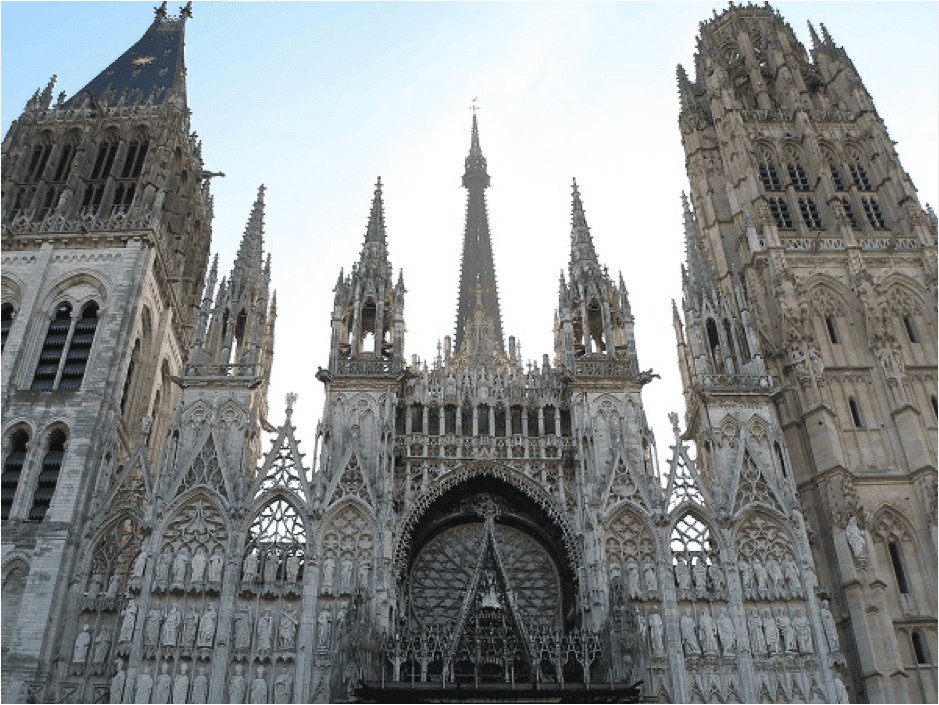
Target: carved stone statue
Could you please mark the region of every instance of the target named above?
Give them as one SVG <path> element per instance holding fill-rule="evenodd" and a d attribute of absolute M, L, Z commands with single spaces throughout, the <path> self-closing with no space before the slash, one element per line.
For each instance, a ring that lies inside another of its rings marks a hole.
<path fill-rule="evenodd" d="M 224 554 L 221 547 L 216 546 L 208 562 L 208 572 L 207 581 L 209 585 L 221 585 L 224 567 Z"/>
<path fill-rule="evenodd" d="M 762 619 L 764 636 L 768 652 L 772 655 L 780 653 L 780 636 L 778 627 L 769 609 L 764 609 Z"/>
<path fill-rule="evenodd" d="M 273 549 L 265 556 L 264 567 L 264 582 L 269 585 L 275 584 L 279 565 L 279 559 L 277 549 Z"/>
<path fill-rule="evenodd" d="M 160 628 L 163 616 L 160 608 L 154 607 L 148 612 L 144 626 L 144 647 L 155 648 L 159 647 L 160 633 Z"/>
<path fill-rule="evenodd" d="M 251 634 L 252 630 L 251 617 L 251 613 L 248 607 L 242 607 L 238 612 L 235 618 L 234 630 L 235 640 L 235 648 L 239 650 L 246 650 L 250 648 Z"/>
<path fill-rule="evenodd" d="M 201 587 L 205 578 L 205 572 L 208 562 L 207 556 L 204 547 L 199 545 L 192 558 L 190 569 L 190 586 L 197 588 Z"/>
<path fill-rule="evenodd" d="M 707 574 L 713 590 L 718 593 L 723 592 L 725 585 L 724 575 L 720 564 L 716 556 L 712 556 L 710 564 L 707 569 Z"/>
<path fill-rule="evenodd" d="M 101 629 L 98 633 L 94 643 L 94 647 L 92 661 L 94 665 L 99 666 L 105 663 L 110 645 L 110 635 L 108 629 Z"/>
<path fill-rule="evenodd" d="M 279 645 L 281 650 L 291 650 L 295 649 L 296 631 L 298 622 L 295 609 L 284 609 L 281 613 L 279 625 Z"/>
<path fill-rule="evenodd" d="M 330 555 L 323 561 L 323 581 L 321 590 L 321 594 L 332 594 L 333 590 L 333 585 L 335 574 L 335 561 Z"/>
<path fill-rule="evenodd" d="M 200 620 L 196 644 L 197 648 L 212 648 L 216 630 L 217 614 L 213 604 L 210 602 Z"/>
<path fill-rule="evenodd" d="M 371 566 L 370 560 L 360 559 L 359 564 L 359 569 L 357 573 L 357 580 L 358 586 L 362 591 L 367 590 L 368 586 L 368 582 Z"/>
<path fill-rule="evenodd" d="M 802 654 L 810 654 L 814 653 L 810 624 L 808 619 L 801 608 L 797 608 L 796 613 L 792 620 L 792 626 L 795 632 L 799 652 Z"/>
<path fill-rule="evenodd" d="M 113 705 L 119 704 L 123 702 L 123 694 L 126 678 L 126 674 L 123 668 L 123 660 L 119 658 L 116 661 L 117 671 L 110 681 L 110 703 Z"/>
<path fill-rule="evenodd" d="M 76 639 L 73 650 L 72 662 L 76 664 L 84 664 L 87 658 L 88 651 L 92 641 L 91 633 L 89 631 L 89 627 L 86 623 Z"/>
<path fill-rule="evenodd" d="M 801 582 L 798 567 L 795 561 L 790 557 L 783 562 L 783 569 L 788 585 L 789 594 L 793 597 L 804 597 L 804 593 L 801 586 Z"/>
<path fill-rule="evenodd" d="M 153 679 L 148 666 L 137 678 L 134 696 L 134 701 L 135 705 L 147 705 L 150 701 L 150 697 L 153 686 Z"/>
<path fill-rule="evenodd" d="M 766 567 L 770 582 L 770 593 L 773 597 L 778 598 L 784 597 L 786 593 L 785 586 L 785 580 L 779 564 L 775 557 L 770 556 L 766 563 Z"/>
<path fill-rule="evenodd" d="M 717 620 L 717 629 L 724 656 L 731 656 L 735 653 L 736 639 L 736 630 L 733 622 L 727 612 L 726 608 L 722 608 Z"/>
<path fill-rule="evenodd" d="M 206 674 L 206 670 L 204 666 L 200 666 L 198 675 L 193 680 L 189 702 L 202 705 L 206 703 L 208 698 L 208 678 Z"/>
<path fill-rule="evenodd" d="M 341 587 L 342 591 L 347 591 L 351 589 L 353 585 L 352 580 L 353 566 L 353 562 L 351 558 L 347 557 L 342 560 L 341 567 Z"/>
<path fill-rule="evenodd" d="M 128 643 L 132 641 L 135 629 L 138 610 L 135 600 L 133 598 L 129 600 L 122 613 L 123 617 L 119 635 L 119 643 Z"/>
<path fill-rule="evenodd" d="M 256 671 L 257 676 L 252 682 L 250 694 L 250 701 L 252 705 L 265 705 L 268 701 L 268 697 L 267 684 L 263 677 L 264 671 L 263 667 L 259 666 Z"/>
<path fill-rule="evenodd" d="M 177 605 L 174 603 L 170 611 L 166 616 L 163 626 L 161 638 L 161 646 L 171 648 L 177 646 L 178 636 L 178 630 L 181 619 Z"/>
<path fill-rule="evenodd" d="M 183 647 L 190 649 L 194 647 L 196 635 L 199 623 L 199 615 L 194 606 L 192 604 L 183 620 L 180 644 Z"/>
<path fill-rule="evenodd" d="M 656 612 L 652 612 L 649 616 L 649 624 L 651 639 L 651 644 L 653 655 L 658 656 L 664 655 L 664 637 L 663 622 L 661 616 Z"/>
<path fill-rule="evenodd" d="M 173 572 L 172 581 L 174 587 L 184 587 L 187 575 L 187 570 L 189 565 L 190 553 L 189 548 L 184 544 L 178 551 L 173 562 Z"/>
<path fill-rule="evenodd" d="M 287 703 L 291 702 L 292 688 L 292 678 L 288 670 L 284 669 L 280 675 L 276 679 L 274 685 L 274 703 Z"/>
<path fill-rule="evenodd" d="M 769 584 L 769 577 L 768 572 L 764 565 L 757 557 L 752 558 L 752 566 L 756 581 L 756 587 L 757 593 L 762 600 L 770 599 L 771 594 Z"/>
<path fill-rule="evenodd" d="M 142 579 L 145 573 L 146 568 L 149 556 L 149 554 L 146 550 L 142 550 L 138 554 L 135 559 L 132 569 L 132 577 L 138 579 Z"/>
<path fill-rule="evenodd" d="M 105 595 L 105 598 L 113 600 L 117 597 L 120 587 L 120 576 L 115 573 L 109 580 L 108 588 Z"/>
<path fill-rule="evenodd" d="M 643 575 L 646 591 L 651 595 L 657 594 L 658 590 L 658 582 L 654 564 L 650 560 L 643 563 Z"/>
<path fill-rule="evenodd" d="M 742 586 L 745 597 L 749 598 L 753 598 L 754 578 L 753 568 L 745 558 L 741 557 L 738 561 L 738 565 L 741 577 Z"/>
<path fill-rule="evenodd" d="M 694 559 L 693 567 L 692 569 L 695 587 L 698 595 L 702 595 L 706 594 L 707 588 L 707 565 L 702 557 L 699 556 Z"/>
<path fill-rule="evenodd" d="M 691 588 L 691 575 L 686 562 L 682 556 L 678 556 L 676 559 L 676 563 L 674 568 L 676 580 L 680 594 L 687 594 Z"/>
<path fill-rule="evenodd" d="M 94 572 L 89 581 L 88 588 L 85 594 L 89 599 L 93 599 L 97 598 L 102 589 L 103 577 L 99 571 Z"/>
<path fill-rule="evenodd" d="M 829 604 L 828 600 L 823 600 L 821 605 L 820 612 L 821 621 L 825 632 L 829 650 L 832 652 L 840 652 L 840 644 L 835 621 L 833 616 L 829 608 Z"/>
<path fill-rule="evenodd" d="M 164 585 L 168 582 L 170 569 L 173 561 L 173 555 L 171 546 L 167 545 L 162 551 L 158 560 L 156 569 L 155 580 L 158 584 Z"/>
<path fill-rule="evenodd" d="M 748 619 L 748 628 L 750 640 L 751 651 L 754 656 L 766 656 L 766 643 L 764 634 L 762 621 L 755 607 L 751 609 Z"/>
<path fill-rule="evenodd" d="M 173 688 L 173 703 L 186 703 L 188 698 L 190 679 L 188 673 L 188 663 L 184 661 L 180 666 L 180 670 L 174 679 Z"/>
<path fill-rule="evenodd" d="M 262 651 L 270 651 L 272 647 L 272 619 L 270 610 L 266 609 L 258 619 L 257 632 L 258 637 L 257 644 L 258 649 Z"/>
<path fill-rule="evenodd" d="M 852 515 L 845 529 L 845 537 L 852 552 L 856 560 L 861 561 L 866 560 L 867 554 L 867 540 L 857 523 L 856 517 Z"/>
<path fill-rule="evenodd" d="M 232 678 L 229 684 L 229 695 L 228 702 L 237 705 L 243 705 L 246 692 L 246 681 L 243 675 L 243 668 L 240 664 L 236 664 L 234 668 L 235 673 Z"/>
<path fill-rule="evenodd" d="M 609 566 L 609 575 L 610 583 L 614 584 L 621 580 L 622 576 L 621 572 L 622 573 L 620 565 L 618 561 L 612 561 Z"/>
<path fill-rule="evenodd" d="M 778 607 L 776 614 L 776 621 L 781 637 L 782 647 L 788 653 L 797 653 L 798 649 L 792 622 L 788 614 L 783 607 Z"/>
<path fill-rule="evenodd" d="M 686 609 L 680 619 L 680 632 L 684 648 L 686 655 L 697 655 L 701 653 L 701 649 L 695 631 L 695 621 L 690 609 Z"/>
<path fill-rule="evenodd" d="M 329 641 L 331 636 L 332 614 L 328 607 L 325 607 L 320 610 L 317 620 L 318 626 L 318 642 L 319 648 L 324 649 L 329 647 Z"/>
<path fill-rule="evenodd" d="M 710 613 L 707 609 L 703 609 L 699 618 L 699 632 L 700 642 L 704 652 L 709 655 L 716 655 L 718 651 L 717 635 L 714 621 Z"/>
<path fill-rule="evenodd" d="M 289 583 L 296 583 L 298 579 L 300 566 L 300 558 L 298 552 L 291 552 L 289 556 L 287 557 L 285 566 L 286 576 L 286 581 Z"/>
<path fill-rule="evenodd" d="M 164 705 L 170 702 L 170 696 L 172 688 L 173 679 L 169 672 L 169 665 L 165 662 L 161 665 L 161 674 L 157 679 L 152 701 L 155 704 Z"/>
<path fill-rule="evenodd" d="M 626 565 L 627 579 L 627 591 L 630 598 L 635 600 L 639 598 L 641 593 L 639 569 L 637 563 L 633 560 L 629 560 Z"/>
<path fill-rule="evenodd" d="M 256 551 L 251 550 L 245 558 L 243 565 L 243 583 L 252 583 L 256 581 L 258 572 L 258 557 Z"/>

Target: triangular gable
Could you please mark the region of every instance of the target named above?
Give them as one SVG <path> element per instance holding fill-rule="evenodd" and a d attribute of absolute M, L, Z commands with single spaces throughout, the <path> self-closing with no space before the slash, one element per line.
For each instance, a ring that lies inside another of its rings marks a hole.
<path fill-rule="evenodd" d="M 749 447 L 748 441 L 744 441 L 735 475 L 735 486 L 733 508 L 733 513 L 737 514 L 751 504 L 761 504 L 784 514 L 775 483 L 771 481 L 756 460 L 755 455 Z"/>
<path fill-rule="evenodd" d="M 264 492 L 279 488 L 288 489 L 312 503 L 312 495 L 307 472 L 302 463 L 303 454 L 299 450 L 289 418 L 279 430 L 278 434 L 258 471 L 252 489 L 252 496 L 257 496 Z"/>
<path fill-rule="evenodd" d="M 622 454 L 618 454 L 614 464 L 614 468 L 603 497 L 603 503 L 604 511 L 608 511 L 621 502 L 628 500 L 648 510 L 649 504 L 644 491 L 644 484 L 637 481 L 636 475 L 625 461 Z"/>
<path fill-rule="evenodd" d="M 667 507 L 669 512 L 684 503 L 689 502 L 701 506 L 707 505 L 707 494 L 696 472 L 693 460 L 688 456 L 686 447 L 676 438 L 676 445 L 672 446 L 673 455 L 669 463 L 669 477 L 666 491 Z"/>
<path fill-rule="evenodd" d="M 115 513 L 125 509 L 138 512 L 142 515 L 149 500 L 150 491 L 149 484 L 149 472 L 148 455 L 139 448 L 124 462 L 124 467 L 103 504 L 104 511 L 99 515 L 103 517 L 111 517 Z"/>
<path fill-rule="evenodd" d="M 210 427 L 205 434 L 201 444 L 197 446 L 201 449 L 193 456 L 184 473 L 179 474 L 175 489 L 170 496 L 177 496 L 198 485 L 204 485 L 210 487 L 227 499 L 231 496 L 231 488 L 228 481 L 229 474 L 224 455 L 218 452 L 218 444 L 213 431 Z"/>
<path fill-rule="evenodd" d="M 373 507 L 375 503 L 373 494 L 367 479 L 359 462 L 356 452 L 353 450 L 346 461 L 342 472 L 337 474 L 332 481 L 326 491 L 326 501 L 323 505 L 327 507 L 345 498 L 355 497 Z"/>

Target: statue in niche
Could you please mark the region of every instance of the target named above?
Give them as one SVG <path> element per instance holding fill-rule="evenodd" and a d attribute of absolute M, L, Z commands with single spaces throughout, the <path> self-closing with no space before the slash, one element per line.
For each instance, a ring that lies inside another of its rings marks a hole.
<path fill-rule="evenodd" d="M 189 565 L 190 553 L 187 545 L 181 546 L 174 559 L 173 564 L 173 573 L 172 578 L 173 582 L 173 586 L 181 588 L 185 586 L 187 570 Z"/>
<path fill-rule="evenodd" d="M 135 600 L 131 598 L 125 607 L 122 613 L 122 622 L 119 635 L 119 643 L 128 643 L 132 641 L 135 629 L 138 610 Z"/>
<path fill-rule="evenodd" d="M 273 585 L 276 581 L 279 564 L 278 550 L 275 547 L 265 554 L 264 569 L 264 584 Z"/>
<path fill-rule="evenodd" d="M 150 701 L 150 697 L 153 685 L 153 679 L 148 666 L 137 678 L 134 696 L 134 701 L 135 705 L 147 705 Z"/>
<path fill-rule="evenodd" d="M 748 619 L 748 628 L 750 640 L 751 651 L 754 656 L 766 656 L 766 642 L 763 630 L 763 624 L 756 607 L 751 609 Z"/>
<path fill-rule="evenodd" d="M 788 585 L 788 590 L 791 597 L 804 597 L 804 593 L 801 587 L 801 583 L 798 568 L 796 563 L 792 557 L 788 557 L 783 563 L 783 569 Z"/>
<path fill-rule="evenodd" d="M 833 652 L 840 652 L 840 645 L 835 620 L 829 608 L 829 604 L 828 600 L 823 600 L 820 609 L 820 615 L 823 627 L 825 632 L 829 650 Z"/>
<path fill-rule="evenodd" d="M 149 557 L 149 553 L 145 550 L 141 550 L 136 557 L 132 569 L 132 577 L 136 579 L 142 579 L 145 573 L 147 564 Z"/>
<path fill-rule="evenodd" d="M 239 650 L 248 650 L 250 646 L 252 628 L 251 619 L 251 613 L 249 607 L 242 607 L 238 612 L 235 618 L 234 630 L 235 638 L 235 648 Z"/>
<path fill-rule="evenodd" d="M 156 648 L 159 646 L 160 634 L 160 629 L 163 615 L 161 610 L 157 607 L 153 607 L 149 611 L 146 618 L 144 626 L 144 646 L 150 648 Z"/>
<path fill-rule="evenodd" d="M 296 615 L 296 609 L 284 609 L 281 613 L 279 625 L 279 645 L 281 650 L 293 650 L 295 647 L 296 633 L 298 622 Z"/>
<path fill-rule="evenodd" d="M 89 630 L 89 625 L 85 624 L 82 630 L 79 634 L 74 644 L 72 662 L 75 664 L 84 664 L 87 658 L 88 653 L 92 640 L 91 634 Z"/>
<path fill-rule="evenodd" d="M 763 609 L 763 615 L 762 619 L 764 636 L 767 649 L 770 655 L 780 654 L 780 635 L 778 627 L 769 609 Z"/>
<path fill-rule="evenodd" d="M 194 648 L 196 635 L 199 623 L 199 615 L 194 606 L 192 604 L 183 620 L 180 644 L 183 648 Z"/>
<path fill-rule="evenodd" d="M 173 554 L 171 546 L 167 544 L 161 553 L 157 563 L 155 581 L 157 584 L 165 586 L 169 579 L 169 574 L 173 559 Z"/>
<path fill-rule="evenodd" d="M 188 663 L 184 661 L 180 666 L 180 671 L 174 679 L 173 688 L 173 703 L 186 703 L 188 696 L 190 679 L 188 673 Z"/>
<path fill-rule="evenodd" d="M 190 569 L 190 586 L 197 588 L 201 587 L 204 581 L 205 571 L 208 561 L 205 550 L 202 545 L 199 545 L 192 558 Z"/>
<path fill-rule="evenodd" d="M 153 704 L 165 705 L 170 702 L 170 695 L 172 687 L 173 679 L 169 672 L 169 668 L 168 663 L 163 662 L 161 668 L 161 674 L 157 679 L 152 701 Z"/>
<path fill-rule="evenodd" d="M 321 594 L 332 595 L 335 570 L 335 561 L 331 556 L 327 556 L 323 563 L 323 582 L 321 590 Z"/>
<path fill-rule="evenodd" d="M 725 586 L 723 572 L 719 562 L 717 556 L 712 556 L 710 564 L 707 569 L 707 574 L 713 590 L 718 593 L 723 592 Z"/>
<path fill-rule="evenodd" d="M 834 677 L 834 685 L 836 696 L 836 702 L 840 705 L 847 705 L 850 701 L 846 688 L 840 676 L 836 674 Z"/>
<path fill-rule="evenodd" d="M 92 663 L 96 666 L 100 667 L 105 663 L 110 645 L 110 635 L 107 629 L 101 629 L 98 634 L 95 640 L 92 658 Z"/>
<path fill-rule="evenodd" d="M 687 564 L 683 556 L 677 556 L 674 571 L 680 595 L 689 594 L 691 587 L 691 575 Z"/>
<path fill-rule="evenodd" d="M 176 604 L 174 603 L 170 611 L 166 616 L 162 631 L 161 643 L 162 647 L 173 648 L 177 645 L 178 637 L 178 630 L 180 622 L 180 615 Z"/>
<path fill-rule="evenodd" d="M 631 599 L 639 599 L 641 594 L 639 568 L 635 560 L 631 560 L 626 563 L 627 573 L 627 591 Z"/>
<path fill-rule="evenodd" d="M 270 651 L 272 646 L 272 619 L 270 610 L 266 609 L 259 618 L 257 629 L 258 638 L 257 645 L 259 650 L 264 651 Z"/>
<path fill-rule="evenodd" d="M 323 607 L 319 613 L 317 620 L 318 626 L 318 642 L 319 648 L 324 649 L 328 648 L 331 635 L 332 615 L 328 607 Z"/>
<path fill-rule="evenodd" d="M 743 556 L 738 561 L 738 565 L 741 578 L 742 587 L 746 598 L 752 599 L 754 583 L 754 575 L 752 566 Z"/>
<path fill-rule="evenodd" d="M 727 612 L 726 608 L 722 608 L 717 620 L 717 630 L 724 656 L 733 656 L 735 651 L 736 641 L 736 630 L 733 622 Z"/>
<path fill-rule="evenodd" d="M 756 581 L 756 585 L 757 593 L 761 599 L 770 599 L 769 582 L 768 572 L 761 561 L 755 557 L 752 560 L 752 566 Z"/>
<path fill-rule="evenodd" d="M 109 578 L 108 588 L 104 598 L 112 600 L 117 597 L 120 587 L 120 576 L 116 573 Z"/>
<path fill-rule="evenodd" d="M 353 569 L 353 562 L 350 557 L 346 557 L 342 560 L 341 567 L 341 589 L 344 591 L 349 591 L 353 585 L 352 579 Z"/>
<path fill-rule="evenodd" d="M 123 694 L 126 677 L 125 671 L 123 669 L 123 660 L 119 658 L 116 661 L 117 671 L 110 681 L 110 703 L 115 705 L 123 702 Z"/>
<path fill-rule="evenodd" d="M 228 702 L 237 705 L 241 705 L 244 701 L 246 690 L 246 681 L 243 675 L 243 666 L 237 663 L 234 668 L 235 673 L 232 678 L 229 684 L 229 695 Z"/>
<path fill-rule="evenodd" d="M 859 562 L 865 561 L 867 556 L 867 542 L 863 532 L 858 525 L 856 517 L 852 515 L 845 529 L 845 536 L 854 557 Z"/>
<path fill-rule="evenodd" d="M 649 626 L 650 630 L 652 651 L 654 656 L 664 656 L 664 635 L 663 622 L 661 616 L 656 612 L 652 612 L 649 616 Z"/>
<path fill-rule="evenodd" d="M 621 568 L 618 562 L 616 561 L 610 563 L 609 568 L 609 573 L 610 583 L 614 584 L 621 579 Z"/>
<path fill-rule="evenodd" d="M 701 649 L 695 631 L 695 621 L 690 609 L 686 609 L 680 619 L 680 633 L 686 655 L 700 655 Z"/>
<path fill-rule="evenodd" d="M 252 682 L 250 694 L 250 701 L 252 705 L 265 705 L 268 700 L 267 684 L 263 677 L 264 668 L 259 665 L 256 671 L 257 676 Z"/>
<path fill-rule="evenodd" d="M 212 648 L 216 630 L 217 614 L 213 604 L 210 603 L 201 617 L 199 627 L 196 644 L 198 648 Z"/>
<path fill-rule="evenodd" d="M 252 549 L 244 559 L 243 568 L 243 583 L 252 583 L 256 581 L 258 573 L 258 557 L 256 551 Z"/>
<path fill-rule="evenodd" d="M 98 571 L 95 571 L 89 581 L 88 589 L 85 594 L 88 598 L 92 600 L 97 598 L 101 591 L 104 579 L 102 574 Z"/>
<path fill-rule="evenodd" d="M 657 594 L 658 588 L 658 584 L 655 567 L 651 560 L 648 560 L 643 563 L 643 576 L 646 590 L 650 596 Z"/>
<path fill-rule="evenodd" d="M 785 579 L 780 566 L 777 560 L 771 556 L 767 561 L 766 566 L 771 582 L 771 593 L 777 598 L 783 598 L 786 596 Z"/>
<path fill-rule="evenodd" d="M 699 618 L 699 632 L 700 640 L 704 653 L 715 656 L 718 652 L 717 635 L 714 621 L 710 613 L 707 609 L 703 609 Z"/>
<path fill-rule="evenodd" d="M 698 556 L 694 560 L 692 568 L 694 583 L 698 595 L 704 595 L 707 591 L 707 565 L 702 557 Z"/>
<path fill-rule="evenodd" d="M 783 607 L 778 607 L 776 614 L 776 622 L 781 636 L 782 648 L 788 653 L 797 653 L 798 651 L 795 634 L 791 620 L 788 614 Z"/>
<path fill-rule="evenodd" d="M 295 550 L 287 557 L 286 564 L 286 581 L 292 584 L 297 582 L 299 576 L 300 562 L 300 556 Z"/>
<path fill-rule="evenodd" d="M 274 703 L 287 703 L 291 702 L 292 688 L 292 678 L 286 667 L 276 679 L 274 685 Z"/>
<path fill-rule="evenodd" d="M 198 675 L 193 680 L 189 702 L 201 705 L 207 703 L 208 693 L 208 678 L 206 674 L 204 666 L 200 666 Z"/>
<path fill-rule="evenodd" d="M 792 625 L 798 646 L 798 651 L 802 654 L 813 654 L 814 650 L 811 633 L 811 627 L 808 619 L 804 612 L 801 608 L 797 608 L 796 613 L 792 620 Z"/>
<path fill-rule="evenodd" d="M 357 574 L 357 580 L 359 589 L 363 590 L 367 590 L 368 586 L 368 580 L 370 572 L 371 564 L 369 560 L 360 558 L 359 565 L 359 570 Z"/>
<path fill-rule="evenodd" d="M 207 580 L 209 585 L 220 585 L 222 581 L 222 577 L 224 568 L 224 554 L 220 546 L 216 546 L 208 562 L 208 575 Z"/>

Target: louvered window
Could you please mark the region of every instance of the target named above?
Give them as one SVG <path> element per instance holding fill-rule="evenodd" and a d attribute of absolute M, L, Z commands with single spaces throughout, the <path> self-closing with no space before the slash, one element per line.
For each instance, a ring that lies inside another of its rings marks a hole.
<path fill-rule="evenodd" d="M 82 215 L 97 215 L 101 205 L 107 180 L 111 172 L 118 148 L 118 141 L 105 141 L 100 144 L 98 150 L 93 169 L 84 191 L 81 210 Z"/>
<path fill-rule="evenodd" d="M 23 180 L 27 183 L 34 183 L 40 181 L 52 149 L 51 144 L 38 144 L 33 147 L 30 157 L 29 166 Z"/>
<path fill-rule="evenodd" d="M 36 194 L 36 186 L 24 185 L 16 187 L 16 197 L 13 208 L 10 214 L 10 219 L 15 220 L 22 215 L 25 215 L 27 210 L 31 207 L 34 198 Z"/>
<path fill-rule="evenodd" d="M 0 519 L 8 520 L 22 474 L 28 449 L 29 435 L 26 430 L 17 430 L 11 437 L 9 450 L 3 466 L 2 478 L 0 478 L 0 491 L 2 495 L 0 499 Z"/>
<path fill-rule="evenodd" d="M 137 183 L 145 161 L 148 149 L 148 141 L 135 139 L 130 142 L 124 164 L 120 173 L 120 178 L 117 183 L 111 208 L 112 214 L 129 212 L 134 199 Z"/>
<path fill-rule="evenodd" d="M 873 227 L 882 229 L 886 227 L 886 222 L 878 202 L 872 198 L 861 198 L 862 204 L 868 220 Z"/>
<path fill-rule="evenodd" d="M 92 301 L 83 308 L 81 317 L 76 321 L 62 373 L 59 389 L 75 390 L 80 388 L 87 365 L 98 322 L 98 305 Z"/>
<path fill-rule="evenodd" d="M 785 200 L 781 198 L 768 198 L 770 210 L 776 223 L 777 227 L 787 229 L 793 228 L 793 221 L 787 204 Z"/>
<path fill-rule="evenodd" d="M 796 190 L 805 191 L 809 189 L 809 183 L 807 173 L 801 164 L 788 164 L 787 169 L 791 183 L 792 183 Z"/>
<path fill-rule="evenodd" d="M 51 435 L 47 452 L 45 453 L 33 497 L 33 502 L 29 512 L 28 519 L 35 522 L 41 522 L 45 518 L 54 495 L 64 456 L 67 437 L 63 431 L 57 429 Z"/>
<path fill-rule="evenodd" d="M 853 209 L 849 200 L 845 198 L 840 198 L 845 214 L 850 223 L 851 227 L 856 229 L 858 225 Z"/>
<path fill-rule="evenodd" d="M 55 317 L 50 323 L 42 349 L 32 385 L 33 390 L 49 390 L 53 389 L 68 338 L 71 326 L 71 314 L 72 308 L 69 303 L 63 303 L 57 308 Z"/>
<path fill-rule="evenodd" d="M 840 171 L 836 166 L 832 165 L 830 168 L 831 170 L 832 180 L 836 190 L 842 191 L 847 189 L 843 178 Z"/>
<path fill-rule="evenodd" d="M 773 163 L 772 162 L 759 164 L 760 177 L 765 189 L 769 191 L 777 191 L 782 189 L 781 184 L 776 167 Z"/>
<path fill-rule="evenodd" d="M 800 198 L 798 201 L 801 214 L 804 222 L 808 228 L 819 229 L 823 227 L 817 206 L 813 199 L 809 198 Z"/>
<path fill-rule="evenodd" d="M 2 314 L 0 314 L 0 333 L 2 333 L 2 340 L 0 340 L 0 351 L 4 348 L 15 317 L 15 309 L 12 303 L 7 302 L 2 305 Z"/>
<path fill-rule="evenodd" d="M 53 179 L 54 182 L 61 182 L 67 179 L 76 151 L 75 145 L 71 143 L 66 143 L 61 146 L 59 161 Z"/>
<path fill-rule="evenodd" d="M 854 163 L 849 165 L 849 167 L 853 180 L 857 187 L 861 190 L 867 191 L 871 190 L 871 185 L 866 170 L 861 164 Z"/>
<path fill-rule="evenodd" d="M 37 220 L 42 221 L 51 214 L 57 203 L 60 193 L 60 189 L 53 185 L 46 185 L 42 199 L 42 203 L 37 213 Z"/>

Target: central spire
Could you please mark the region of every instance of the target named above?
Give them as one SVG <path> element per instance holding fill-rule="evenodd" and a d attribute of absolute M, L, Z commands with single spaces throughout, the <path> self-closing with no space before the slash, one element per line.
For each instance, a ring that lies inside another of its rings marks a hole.
<path fill-rule="evenodd" d="M 501 318 L 492 249 L 484 191 L 490 183 L 486 162 L 480 146 L 477 118 L 474 110 L 470 150 L 465 162 L 465 170 L 462 182 L 468 192 L 463 250 L 461 264 L 461 275 L 456 326 L 455 346 L 457 353 L 462 349 L 467 322 L 473 315 L 474 309 L 481 308 L 493 323 L 495 341 L 500 352 L 504 351 Z"/>

